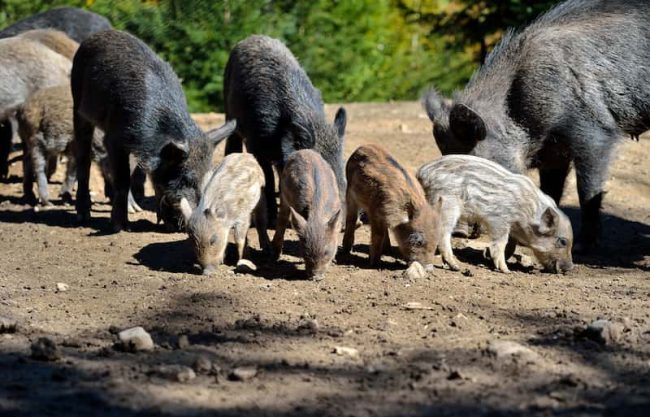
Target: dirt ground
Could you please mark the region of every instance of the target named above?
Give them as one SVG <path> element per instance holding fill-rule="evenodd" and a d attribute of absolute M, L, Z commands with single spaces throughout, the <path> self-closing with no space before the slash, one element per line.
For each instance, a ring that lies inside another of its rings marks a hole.
<path fill-rule="evenodd" d="M 0 187 L 0 317 L 18 322 L 18 329 L 0 331 L 0 416 L 233 416 L 256 415 L 301 416 L 647 416 L 650 405 L 650 187 L 648 137 L 637 143 L 624 139 L 611 170 L 604 207 L 604 235 L 601 249 L 591 256 L 576 258 L 577 268 L 567 275 L 544 274 L 531 262 L 530 253 L 518 249 L 509 275 L 495 272 L 482 256 L 483 240 L 455 241 L 464 272 L 454 272 L 438 267 L 427 278 L 412 282 L 402 276 L 404 263 L 386 256 L 381 270 L 367 269 L 368 227 L 358 230 L 353 265 L 334 265 L 322 282 L 305 281 L 295 235 L 290 231 L 285 253 L 278 264 L 263 264 L 254 230 L 250 230 L 251 257 L 260 267 L 252 274 L 235 274 L 232 260 L 210 277 L 201 276 L 184 235 L 164 233 L 151 211 L 131 216 L 133 231 L 106 235 L 110 207 L 104 199 L 98 177 L 94 181 L 95 200 L 90 226 L 78 227 L 72 206 L 38 211 L 22 203 L 20 152 L 12 153 L 11 179 Z M 346 142 L 346 156 L 362 143 L 381 143 L 411 170 L 438 156 L 428 120 L 417 103 L 347 104 L 349 119 Z M 130 354 L 114 348 L 118 331 L 141 325 L 155 340 L 155 350 Z M 30 345 L 42 336 L 55 342 L 61 358 L 52 362 L 32 359 Z M 579 229 L 574 179 L 568 185 L 563 206 Z M 595 319 L 610 320 L 604 341 L 584 330 Z M 196 116 L 205 125 L 216 125 L 224 119 L 218 115 Z M 57 195 L 63 173 L 60 166 L 49 193 Z M 57 291 L 57 283 L 67 284 L 67 291 Z M 328 106 L 331 119 L 337 107 Z M 196 367 L 195 377 L 186 369 Z"/>

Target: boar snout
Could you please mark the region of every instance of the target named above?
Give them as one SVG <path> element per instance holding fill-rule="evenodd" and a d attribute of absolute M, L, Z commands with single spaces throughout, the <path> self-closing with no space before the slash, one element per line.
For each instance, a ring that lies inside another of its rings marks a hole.
<path fill-rule="evenodd" d="M 215 265 L 210 264 L 205 266 L 204 267 L 202 273 L 203 275 L 208 276 L 214 273 L 216 270 L 217 269 Z"/>

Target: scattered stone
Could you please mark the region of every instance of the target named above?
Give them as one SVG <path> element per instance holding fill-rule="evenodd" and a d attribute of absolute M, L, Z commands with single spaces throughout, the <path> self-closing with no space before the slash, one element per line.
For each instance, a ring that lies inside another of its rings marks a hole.
<path fill-rule="evenodd" d="M 60 282 L 56 284 L 56 292 L 65 292 L 69 290 L 69 285 L 61 282 Z"/>
<path fill-rule="evenodd" d="M 590 339 L 604 345 L 610 345 L 618 343 L 621 338 L 624 326 L 618 323 L 614 323 L 608 320 L 600 319 L 602 320 L 596 320 L 589 324 L 585 330 L 585 336 Z"/>
<path fill-rule="evenodd" d="M 31 358 L 36 360 L 45 361 L 55 361 L 61 358 L 61 354 L 55 342 L 51 339 L 47 337 L 41 337 L 31 345 Z"/>
<path fill-rule="evenodd" d="M 150 335 L 141 327 L 139 326 L 124 330 L 118 333 L 120 343 L 119 347 L 126 351 L 134 352 L 139 351 L 146 351 L 154 349 L 154 343 Z"/>
<path fill-rule="evenodd" d="M 463 375 L 461 374 L 459 370 L 451 370 L 447 377 L 447 380 L 458 380 L 465 379 Z"/>
<path fill-rule="evenodd" d="M 541 359 L 537 353 L 530 349 L 516 342 L 503 340 L 495 340 L 489 342 L 486 351 L 489 355 L 499 360 L 514 360 L 518 362 L 527 364 L 532 363 L 538 363 Z"/>
<path fill-rule="evenodd" d="M 6 317 L 4 317 L 0 316 L 0 334 L 5 333 L 14 333 L 17 331 L 18 327 L 17 321 L 13 319 Z"/>
<path fill-rule="evenodd" d="M 359 352 L 357 349 L 348 347 L 340 346 L 335 346 L 332 352 L 338 355 L 341 356 L 359 357 Z"/>
<path fill-rule="evenodd" d="M 195 372 L 190 368 L 186 366 L 180 365 L 163 365 L 159 367 L 155 373 L 160 377 L 175 382 L 185 383 L 190 381 L 196 378 Z"/>
<path fill-rule="evenodd" d="M 320 329 L 320 325 L 316 319 L 306 319 L 299 325 L 297 329 L 299 333 L 304 334 L 302 333 L 311 334 L 316 334 L 318 333 Z"/>
<path fill-rule="evenodd" d="M 474 277 L 474 273 L 470 270 L 468 269 L 466 269 L 462 271 L 462 275 L 466 277 Z"/>
<path fill-rule="evenodd" d="M 211 361 L 206 357 L 202 355 L 196 358 L 194 362 L 192 367 L 196 373 L 203 374 L 207 374 L 211 372 L 212 370 L 213 365 Z"/>
<path fill-rule="evenodd" d="M 232 381 L 247 381 L 256 377 L 258 372 L 256 367 L 237 367 L 232 370 L 228 376 L 228 379 Z"/>
<path fill-rule="evenodd" d="M 401 306 L 406 310 L 434 310 L 434 308 L 430 306 L 424 306 L 422 303 L 418 302 L 409 302 Z"/>
<path fill-rule="evenodd" d="M 177 344 L 179 349 L 186 349 L 190 347 L 192 345 L 191 344 L 187 335 L 181 335 L 178 337 Z"/>
<path fill-rule="evenodd" d="M 249 260 L 245 259 L 240 259 L 237 263 L 235 270 L 236 273 L 247 274 L 253 273 L 253 272 L 257 271 L 257 267 L 254 263 Z"/>
<path fill-rule="evenodd" d="M 414 262 L 404 271 L 403 276 L 408 279 L 412 281 L 422 279 L 426 277 L 427 273 L 423 265 L 418 262 Z"/>

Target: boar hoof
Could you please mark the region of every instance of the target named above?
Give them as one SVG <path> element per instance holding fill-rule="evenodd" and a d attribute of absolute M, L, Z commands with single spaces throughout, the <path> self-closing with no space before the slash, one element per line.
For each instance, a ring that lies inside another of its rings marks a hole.
<path fill-rule="evenodd" d="M 424 266 L 418 262 L 413 262 L 404 272 L 404 276 L 408 279 L 412 281 L 422 279 L 426 277 L 427 273 Z"/>
<path fill-rule="evenodd" d="M 65 192 L 60 195 L 61 201 L 62 199 L 63 204 L 67 205 L 71 205 L 73 201 L 72 196 L 69 192 Z"/>

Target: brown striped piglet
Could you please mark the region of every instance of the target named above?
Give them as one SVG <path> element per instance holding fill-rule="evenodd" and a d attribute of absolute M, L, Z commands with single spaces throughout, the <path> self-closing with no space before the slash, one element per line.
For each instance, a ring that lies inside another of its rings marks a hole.
<path fill-rule="evenodd" d="M 204 275 L 210 275 L 223 261 L 230 230 L 234 229 L 234 236 L 239 260 L 243 259 L 248 229 L 253 215 L 258 234 L 260 246 L 265 252 L 270 247 L 266 228 L 267 224 L 266 207 L 263 191 L 265 185 L 263 171 L 252 154 L 236 153 L 225 157 L 216 168 L 207 174 L 201 186 L 202 195 L 197 206 L 193 211 L 189 202 L 185 197 L 181 199 L 180 207 L 187 226 L 187 231 L 192 242 L 197 259 L 203 270 Z"/>
<path fill-rule="evenodd" d="M 401 254 L 410 265 L 409 270 L 415 266 L 429 270 L 433 269 L 433 262 L 439 236 L 439 202 L 432 207 L 427 201 L 422 187 L 412 175 L 404 168 L 384 149 L 377 145 L 366 145 L 359 148 L 351 155 L 346 167 L 348 185 L 347 192 L 346 225 L 342 253 L 349 254 L 354 243 L 354 236 L 359 209 L 363 209 L 367 213 L 371 227 L 370 264 L 378 267 L 382 255 L 390 246 L 389 229 L 397 240 Z"/>
<path fill-rule="evenodd" d="M 275 256 L 279 257 L 282 250 L 285 231 L 289 221 L 299 237 L 307 274 L 314 280 L 321 280 L 327 268 L 336 254 L 338 243 L 338 237 L 342 221 L 342 209 L 336 177 L 331 167 L 320 154 L 312 150 L 307 149 L 293 152 L 288 158 L 283 170 L 280 183 L 281 201 L 276 232 L 272 243 Z"/>
<path fill-rule="evenodd" d="M 454 270 L 459 270 L 459 264 L 452 251 L 451 236 L 454 228 L 458 222 L 477 223 L 488 233 L 490 240 L 489 253 L 497 269 L 502 272 L 509 272 L 506 261 L 513 253 L 517 244 L 530 248 L 545 268 L 553 272 L 567 272 L 573 268 L 572 255 L 573 233 L 569 219 L 557 206 L 553 199 L 544 193 L 526 176 L 512 173 L 496 163 L 479 157 L 464 155 L 449 155 L 424 165 L 418 170 L 417 177 L 423 186 L 430 202 L 442 198 L 440 251 L 444 261 Z"/>

